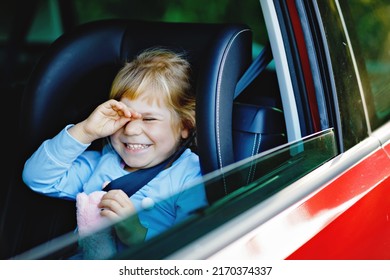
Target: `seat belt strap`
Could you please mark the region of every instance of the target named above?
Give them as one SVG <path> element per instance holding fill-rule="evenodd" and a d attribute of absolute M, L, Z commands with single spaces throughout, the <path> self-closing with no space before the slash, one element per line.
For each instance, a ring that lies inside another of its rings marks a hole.
<path fill-rule="evenodd" d="M 143 169 L 139 169 L 126 175 L 120 177 L 110 182 L 104 189 L 104 191 L 107 191 L 115 189 L 121 189 L 130 197 L 154 178 L 163 170 L 170 167 L 175 160 L 179 158 L 184 151 L 189 147 L 195 138 L 195 132 L 190 135 L 190 136 L 174 154 L 167 159 L 161 163 L 155 166 L 149 168 Z"/>
<path fill-rule="evenodd" d="M 240 79 L 237 83 L 234 96 L 235 100 L 253 80 L 265 69 L 272 59 L 273 58 L 270 43 L 268 42 L 259 54 L 247 69 Z"/>
<path fill-rule="evenodd" d="M 120 177 L 110 182 L 104 189 L 104 191 L 109 191 L 115 189 L 120 189 L 124 191 L 129 197 L 139 190 L 141 188 L 147 184 L 151 179 L 155 177 L 165 168 L 167 164 L 171 159 L 171 157 L 163 162 L 155 166 L 149 168 L 143 169 L 139 169 L 128 174 Z"/>

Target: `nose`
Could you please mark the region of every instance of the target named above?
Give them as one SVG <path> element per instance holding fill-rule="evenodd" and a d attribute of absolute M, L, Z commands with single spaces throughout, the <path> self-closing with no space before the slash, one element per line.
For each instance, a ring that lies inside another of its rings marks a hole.
<path fill-rule="evenodd" d="M 127 123 L 124 128 L 124 133 L 128 135 L 137 135 L 141 134 L 143 130 L 142 127 L 142 121 L 140 120 L 132 120 Z"/>

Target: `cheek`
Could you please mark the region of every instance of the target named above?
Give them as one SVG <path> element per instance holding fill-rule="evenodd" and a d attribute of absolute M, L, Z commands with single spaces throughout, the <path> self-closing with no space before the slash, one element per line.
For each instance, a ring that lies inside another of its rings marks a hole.
<path fill-rule="evenodd" d="M 170 126 L 170 130 L 174 137 L 174 138 L 179 140 L 180 141 L 183 135 L 182 123 L 177 117 L 173 119 L 175 120 L 171 120 Z"/>
<path fill-rule="evenodd" d="M 171 124 L 170 129 L 172 137 L 174 138 L 176 142 L 180 141 L 182 137 L 182 131 L 180 123 L 174 123 L 176 124 Z"/>
<path fill-rule="evenodd" d="M 119 131 L 116 131 L 114 134 L 110 135 L 110 140 L 113 141 L 117 141 L 119 137 Z"/>
<path fill-rule="evenodd" d="M 121 134 L 117 132 L 113 134 L 109 137 L 110 139 L 111 144 L 115 147 L 121 144 L 121 142 L 119 140 L 119 134 Z"/>
<path fill-rule="evenodd" d="M 174 127 L 170 124 L 165 124 L 167 125 L 160 126 L 150 131 L 150 137 L 155 139 L 156 141 L 160 141 L 166 143 L 170 143 L 171 145 L 175 145 L 176 143 L 180 141 L 181 136 L 180 135 L 180 131 L 181 130 L 176 127 Z"/>

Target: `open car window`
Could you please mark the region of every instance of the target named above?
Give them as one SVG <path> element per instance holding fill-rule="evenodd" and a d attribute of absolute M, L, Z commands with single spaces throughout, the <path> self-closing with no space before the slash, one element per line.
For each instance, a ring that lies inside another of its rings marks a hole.
<path fill-rule="evenodd" d="M 52 41 L 81 23 L 102 24 L 101 19 L 130 22 L 136 36 L 143 35 L 147 38 L 179 38 L 194 49 L 207 32 L 188 32 L 185 27 L 178 37 L 175 28 L 158 28 L 172 23 L 200 25 L 207 22 L 208 28 L 215 23 L 239 23 L 251 38 L 234 49 L 245 57 L 245 62 L 238 66 L 236 58 L 223 60 L 235 65 L 232 69 L 245 70 L 266 45 L 272 52 L 272 61 L 231 104 L 215 105 L 207 99 L 200 108 L 229 108 L 234 116 L 221 114 L 222 118 L 198 122 L 198 140 L 215 132 L 214 127 L 229 123 L 227 128 L 205 147 L 212 147 L 202 155 L 202 168 L 215 158 L 210 152 L 230 145 L 221 145 L 217 140 L 232 138 L 233 165 L 217 157 L 219 166 L 185 191 L 152 203 L 137 215 L 83 237 L 75 229 L 75 203 L 34 193 L 22 181 L 18 170 L 13 168 L 21 151 L 34 142 L 34 136 L 40 137 L 39 129 L 45 130 L 43 123 L 54 124 L 57 115 L 69 121 L 88 113 L 99 90 L 105 94 L 107 90 L 99 83 L 110 84 L 110 75 L 88 75 L 87 92 L 93 94 L 93 98 L 65 88 L 69 84 L 67 80 L 47 98 L 37 98 L 34 106 L 20 112 L 27 120 L 24 124 L 16 117 L 5 116 L 7 133 L 14 136 L 20 129 L 23 137 L 7 137 L 8 147 L 6 188 L 0 189 L 2 257 L 14 259 L 214 259 L 232 257 L 319 258 L 388 258 L 388 223 L 382 220 L 389 212 L 389 78 L 389 28 L 387 0 L 370 1 L 240 0 L 162 1 L 146 0 L 136 6 L 133 1 L 69 1 L 41 0 L 30 3 L 44 3 L 34 14 L 30 29 L 26 31 L 27 17 L 16 17 L 19 29 L 12 29 L 10 14 L 3 17 L 5 24 L 0 30 L 0 57 L 4 62 L 1 88 L 9 100 L 4 104 L 15 104 L 36 94 L 26 94 L 25 89 L 33 67 Z M 188 217 L 159 234 L 146 237 L 138 223 L 162 205 L 184 197 L 193 205 L 199 203 L 191 194 L 206 192 L 209 205 L 195 208 Z M 77 70 L 91 63 L 80 63 L 90 52 L 102 57 L 100 49 L 89 47 L 73 56 L 58 60 L 61 70 L 66 63 L 75 63 Z M 86 101 L 81 107 L 69 97 L 70 110 L 62 113 L 53 104 L 64 105 L 59 95 L 60 89 Z M 54 108 L 53 115 L 43 115 L 36 127 L 28 125 L 30 112 L 44 107 L 43 102 Z M 113 247 L 112 232 L 119 232 L 129 245 L 119 248 Z M 269 235 L 257 235 L 273 254 L 268 255 L 265 249 L 251 239 L 260 230 Z M 150 32 L 138 32 L 152 22 L 159 36 L 149 36 Z M 98 245 L 88 254 L 82 254 L 80 248 L 89 244 Z M 104 41 L 109 42 L 122 53 L 129 45 Z M 307 228 L 303 222 L 298 226 L 294 222 L 307 217 Z M 298 242 L 291 242 L 293 234 L 300 234 Z M 326 216 L 323 224 L 317 223 L 322 214 Z M 367 242 L 366 236 L 380 236 Z M 289 227 L 278 228 L 285 220 Z M 329 249 L 336 241 L 338 250 Z M 281 246 L 281 240 L 285 241 L 290 246 Z M 280 229 L 286 234 L 273 234 Z M 253 249 L 259 254 L 245 253 Z M 54 62 L 51 56 L 44 61 Z M 133 34 L 127 28 L 124 34 Z M 295 211 L 293 216 L 283 215 Z"/>
<path fill-rule="evenodd" d="M 390 66 L 390 55 L 389 51 L 390 45 L 390 22 L 386 19 L 386 11 L 388 8 L 388 1 L 383 0 L 373 3 L 369 3 L 362 1 L 346 1 L 350 4 L 343 3 L 341 6 L 346 17 L 345 21 L 351 34 L 352 41 L 356 55 L 356 61 L 362 80 L 370 124 L 373 131 L 387 122 L 390 117 L 389 107 L 390 105 L 388 77 Z"/>
<path fill-rule="evenodd" d="M 129 259 L 159 259 L 166 258 L 184 248 L 192 242 L 201 237 L 211 233 L 221 225 L 244 213 L 254 206 L 263 203 L 270 197 L 275 195 L 299 179 L 337 155 L 337 147 L 333 130 L 329 129 L 275 149 L 244 160 L 207 175 L 196 184 L 185 191 L 190 194 L 204 188 L 211 190 L 223 187 L 224 181 L 230 179 L 236 190 L 225 197 L 216 201 L 207 207 L 199 208 L 185 220 L 181 222 L 164 232 L 144 242 L 143 235 L 138 236 L 134 229 L 137 217 L 132 216 L 111 226 L 106 227 L 80 239 L 76 232 L 69 233 L 15 257 L 17 259 L 82 259 L 86 257 L 90 259 L 118 259 L 122 258 Z M 119 253 L 114 250 L 109 250 L 110 242 L 108 233 L 114 230 L 128 233 L 135 242 Z M 92 253 L 85 255 L 79 254 L 79 246 L 90 242 Z M 225 232 L 225 240 L 229 240 L 229 234 L 234 235 L 237 230 L 233 225 L 230 232 Z M 149 208 L 142 213 L 138 213 L 140 217 L 152 214 Z M 155 202 L 155 208 L 167 201 Z M 215 248 L 209 248 L 210 252 L 204 251 L 204 254 L 211 254 Z M 165 200 L 177 199 L 174 197 L 170 197 Z M 177 197 L 184 193 L 178 193 Z"/>

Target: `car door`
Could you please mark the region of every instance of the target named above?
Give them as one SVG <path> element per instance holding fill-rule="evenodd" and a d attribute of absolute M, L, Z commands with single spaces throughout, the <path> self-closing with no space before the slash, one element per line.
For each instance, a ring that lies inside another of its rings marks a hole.
<path fill-rule="evenodd" d="M 388 74 L 389 56 L 384 54 L 389 44 L 383 39 L 388 37 L 387 21 L 378 19 L 378 12 L 389 4 L 379 0 L 374 8 L 357 1 L 332 1 L 328 2 L 308 1 L 261 1 L 271 40 L 275 37 L 273 52 L 277 46 L 282 63 L 285 54 L 287 67 L 290 71 L 290 78 L 279 71 L 278 78 L 287 84 L 290 79 L 293 88 L 290 100 L 296 100 L 288 106 L 296 106 L 297 113 L 295 125 L 299 124 L 301 135 L 310 134 L 318 145 L 311 153 L 325 155 L 322 162 L 305 175 L 296 168 L 295 180 L 254 207 L 245 214 L 240 215 L 230 221 L 229 225 L 222 226 L 221 232 L 234 232 L 225 244 L 211 238 L 203 244 L 215 244 L 210 255 L 196 251 L 200 256 L 212 259 L 245 258 L 262 259 L 389 259 L 389 237 L 390 229 L 388 221 L 389 203 L 389 97 L 388 84 L 384 78 Z M 373 37 L 361 30 L 370 18 L 378 24 L 383 33 L 373 43 L 381 55 L 374 61 L 364 47 L 364 40 Z M 328 142 L 315 135 L 315 131 L 326 131 L 327 126 L 330 130 L 333 148 L 322 152 L 320 147 Z M 189 247 L 173 257 L 192 256 L 193 247 Z M 284 169 L 277 174 L 283 177 Z M 311 159 L 302 159 L 303 164 Z M 361 16 L 353 13 L 359 11 Z M 285 92 L 281 91 L 282 99 Z"/>
<path fill-rule="evenodd" d="M 255 165 L 259 175 L 252 183 L 240 188 L 237 193 L 220 201 L 207 215 L 209 228 L 198 238 L 169 255 L 168 258 L 227 259 L 231 258 L 268 259 L 389 259 L 389 226 L 388 222 L 389 202 L 389 97 L 388 84 L 383 77 L 389 75 L 386 66 L 369 73 L 373 63 L 360 48 L 356 35 L 363 31 L 350 29 L 364 24 L 356 21 L 364 18 L 352 13 L 357 10 L 364 11 L 364 2 L 348 2 L 288 1 L 260 1 L 270 37 L 285 115 L 289 145 L 264 154 L 260 154 Z M 248 164 L 242 162 L 229 172 L 238 172 Z M 388 3 L 382 2 L 375 8 L 376 12 L 387 7 Z M 388 65 L 388 57 L 382 57 L 376 64 Z M 377 46 L 382 53 L 389 47 L 384 43 Z M 367 9 L 367 18 L 375 16 L 371 9 Z M 387 38 L 388 29 L 383 28 L 383 38 Z M 387 24 L 377 18 L 379 25 Z M 284 176 L 291 179 L 282 183 Z M 360 34 L 361 38 L 367 38 L 367 34 Z M 355 15 L 355 21 L 350 20 Z"/>
<path fill-rule="evenodd" d="M 388 259 L 390 250 L 388 214 L 390 209 L 389 192 L 390 157 L 389 146 L 389 93 L 387 80 L 389 60 L 383 55 L 373 63 L 358 43 L 368 36 L 360 29 L 353 31 L 352 27 L 365 25 L 354 21 L 361 19 L 366 7 L 363 1 L 281 1 L 261 0 L 259 8 L 264 19 L 273 56 L 273 61 L 249 90 L 267 100 L 276 96 L 283 110 L 287 141 L 283 143 L 204 176 L 203 181 L 193 187 L 204 187 L 209 190 L 223 188 L 224 180 L 230 180 L 236 189 L 229 194 L 212 202 L 210 206 L 196 212 L 187 220 L 155 238 L 131 248 L 112 257 L 118 259 L 346 259 Z M 20 258 L 63 258 L 64 246 L 51 250 L 37 251 L 32 255 L 21 255 Z M 66 245 L 74 243 L 74 235 L 64 237 Z M 386 41 L 377 44 L 380 51 L 388 49 Z M 387 3 L 379 1 L 376 11 L 388 7 Z M 387 37 L 389 28 L 383 28 L 383 37 Z M 387 23 L 376 18 L 378 27 Z M 241 99 L 251 104 L 253 99 Z"/>

